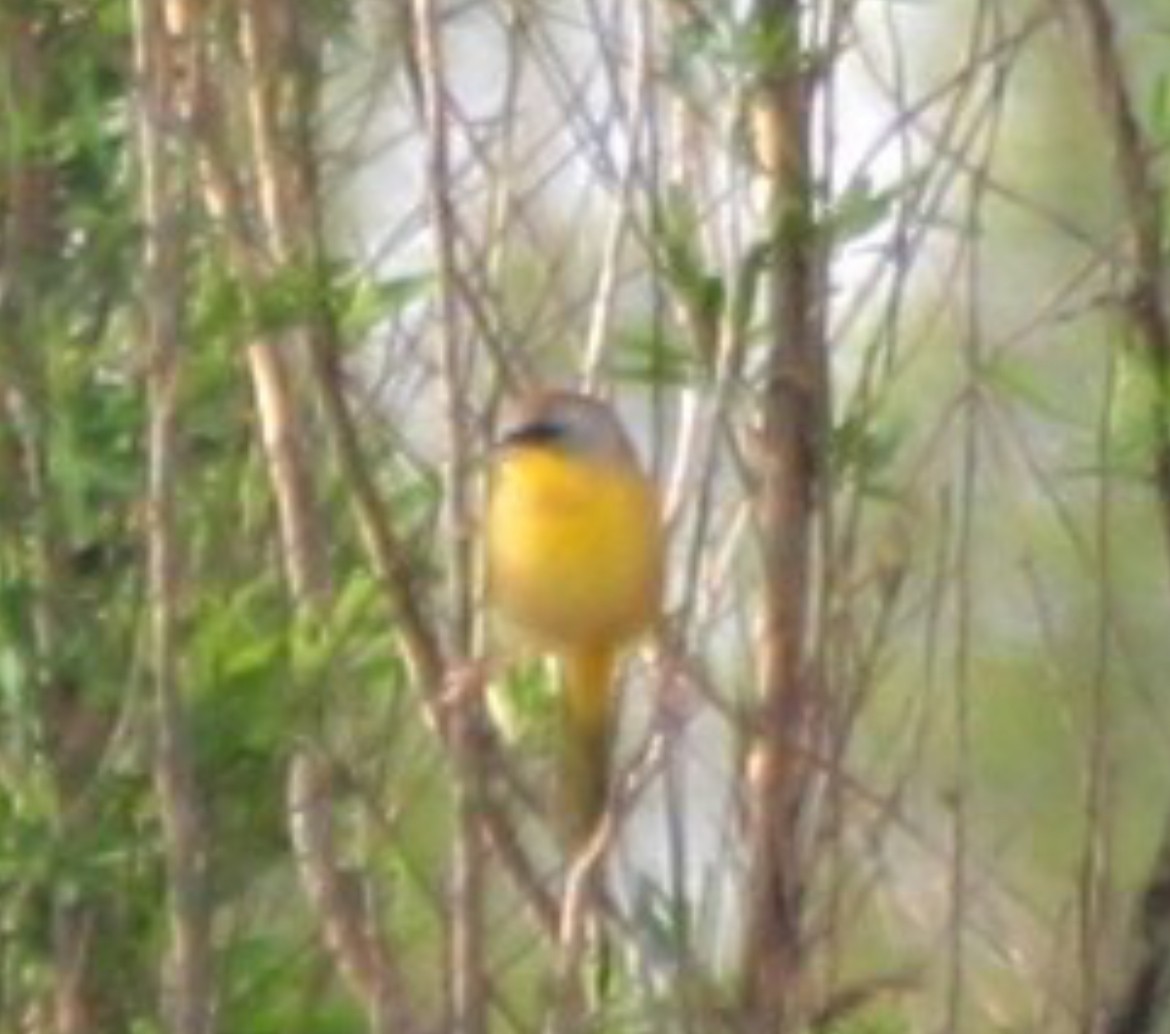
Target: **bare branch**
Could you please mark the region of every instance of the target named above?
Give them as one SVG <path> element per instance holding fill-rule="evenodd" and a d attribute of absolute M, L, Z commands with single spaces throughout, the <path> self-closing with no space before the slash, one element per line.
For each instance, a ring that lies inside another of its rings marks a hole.
<path fill-rule="evenodd" d="M 807 651 L 815 521 L 821 500 L 826 425 L 829 412 L 821 246 L 815 223 L 809 136 L 814 80 L 801 47 L 801 5 L 787 0 L 760 0 L 755 9 L 757 31 L 770 49 L 768 64 L 760 70 L 755 102 L 758 161 L 767 173 L 773 254 L 768 286 L 767 355 L 760 405 L 756 517 L 763 561 L 763 611 L 760 629 L 758 680 L 760 703 L 749 728 L 752 742 L 747 779 L 749 870 L 744 908 L 746 923 L 742 953 L 744 1010 L 751 1031 L 775 1031 L 800 1021 L 799 983 L 803 954 L 802 909 L 801 818 L 808 778 L 796 747 L 807 733 L 818 687 Z"/>
<path fill-rule="evenodd" d="M 1157 494 L 1165 544 L 1170 554 L 1170 418 L 1165 400 L 1170 396 L 1170 305 L 1164 235 L 1165 215 L 1164 192 L 1152 168 L 1155 148 L 1142 129 L 1120 55 L 1114 17 L 1104 0 L 1078 0 L 1077 5 L 1102 114 L 1112 141 L 1114 163 L 1127 219 L 1132 251 L 1132 291 L 1127 308 L 1138 346 L 1145 352 L 1156 385 L 1151 414 L 1154 486 Z M 1146 1034 L 1159 1028 L 1165 1013 L 1170 987 L 1170 833 L 1166 833 L 1135 916 L 1134 945 L 1120 992 L 1110 1007 L 1103 1026 L 1111 1034 Z"/>
<path fill-rule="evenodd" d="M 148 563 L 151 605 L 151 648 L 156 714 L 155 772 L 165 837 L 172 941 L 169 968 L 164 978 L 166 1016 L 173 1034 L 208 1034 L 214 1027 L 215 1005 L 210 945 L 211 909 L 208 886 L 208 841 L 204 811 L 193 766 L 179 675 L 180 548 L 176 526 L 179 475 L 178 403 L 185 276 L 187 189 L 176 154 L 181 116 L 181 84 L 176 77 L 184 26 L 172 23 L 177 7 L 157 0 L 136 0 L 134 7 L 136 69 L 140 88 L 138 126 L 145 242 L 145 332 L 143 346 L 148 377 L 150 420 L 148 435 Z"/>
<path fill-rule="evenodd" d="M 299 751 L 292 761 L 287 786 L 291 836 L 303 884 L 307 888 L 324 931 L 325 939 L 349 983 L 359 989 L 370 1010 L 371 1027 L 375 1034 L 392 1034 L 422 1031 L 406 985 L 374 920 L 377 910 L 361 891 L 362 878 L 340 866 L 333 835 L 332 814 L 334 795 L 328 763 L 310 748 Z"/>

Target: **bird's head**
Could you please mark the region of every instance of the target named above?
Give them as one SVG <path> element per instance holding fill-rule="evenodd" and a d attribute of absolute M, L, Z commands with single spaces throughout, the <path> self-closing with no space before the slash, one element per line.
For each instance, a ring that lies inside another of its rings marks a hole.
<path fill-rule="evenodd" d="M 632 465 L 637 464 L 635 451 L 629 438 L 612 408 L 604 402 L 586 395 L 564 391 L 546 391 L 524 397 L 506 413 L 503 429 L 496 443 L 504 453 L 527 449 L 547 450 L 586 458 Z"/>

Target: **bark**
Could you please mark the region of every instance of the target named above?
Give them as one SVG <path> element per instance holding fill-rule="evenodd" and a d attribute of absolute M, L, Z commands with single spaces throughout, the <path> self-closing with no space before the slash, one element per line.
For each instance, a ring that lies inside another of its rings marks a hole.
<path fill-rule="evenodd" d="M 1127 310 L 1135 345 L 1144 353 L 1155 383 L 1152 419 L 1152 474 L 1168 555 L 1170 551 L 1170 399 L 1170 303 L 1164 247 L 1165 203 L 1162 189 L 1152 166 L 1156 149 L 1141 127 L 1118 47 L 1116 24 L 1105 0 L 1077 0 L 1075 4 L 1106 129 L 1112 144 L 1113 158 L 1128 232 L 1132 283 Z M 1103 1025 L 1108 1034 L 1148 1034 L 1163 1027 L 1170 993 L 1170 820 L 1168 816 L 1162 843 L 1136 910 L 1129 960 L 1118 991 L 1106 1012 Z"/>
<path fill-rule="evenodd" d="M 156 725 L 154 771 L 161 813 L 168 886 L 171 947 L 164 979 L 164 1016 L 174 1034 L 207 1034 L 214 1029 L 215 1001 L 211 947 L 211 910 L 206 819 L 193 762 L 179 672 L 180 541 L 177 526 L 177 488 L 180 476 L 178 403 L 181 363 L 186 240 L 185 221 L 190 197 L 177 151 L 186 146 L 172 131 L 180 124 L 183 105 L 179 53 L 190 41 L 176 15 L 179 8 L 152 0 L 136 0 L 134 7 L 136 70 L 139 90 L 138 131 L 142 221 L 144 229 L 144 356 L 147 375 L 149 422 L 148 431 L 147 544 L 150 615 L 150 649 Z"/>
<path fill-rule="evenodd" d="M 767 179 L 771 225 L 772 262 L 767 281 L 767 353 L 760 407 L 756 516 L 762 552 L 763 608 L 758 644 L 760 701 L 751 724 L 746 793 L 748 865 L 742 962 L 743 1004 L 748 1030 L 776 1032 L 800 1022 L 799 987 L 803 958 L 801 843 L 801 815 L 808 774 L 800 753 L 815 695 L 807 648 L 815 524 L 822 474 L 822 433 L 828 410 L 818 239 L 815 231 L 809 151 L 811 84 L 797 49 L 800 5 L 792 0 L 759 0 L 755 14 L 758 31 L 772 41 L 786 40 L 760 75 L 755 100 L 756 155 Z"/>

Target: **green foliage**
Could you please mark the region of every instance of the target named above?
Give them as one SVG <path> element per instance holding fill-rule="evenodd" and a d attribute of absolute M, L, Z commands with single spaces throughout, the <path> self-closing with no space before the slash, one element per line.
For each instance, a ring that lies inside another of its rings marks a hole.
<path fill-rule="evenodd" d="M 894 463 L 906 441 L 905 429 L 893 415 L 871 410 L 848 414 L 834 427 L 830 442 L 829 456 L 835 484 L 856 486 L 864 495 L 888 497 L 892 492 L 896 473 Z"/>
<path fill-rule="evenodd" d="M 426 273 L 379 280 L 347 263 L 331 262 L 320 268 L 305 264 L 284 264 L 259 284 L 245 284 L 224 263 L 210 263 L 203 271 L 192 320 L 201 341 L 230 335 L 238 343 L 272 337 L 313 322 L 323 310 L 328 310 L 338 322 L 343 340 L 360 341 L 383 320 L 398 313 L 433 289 L 433 278 Z"/>
<path fill-rule="evenodd" d="M 531 659 L 524 663 L 516 662 L 509 665 L 504 677 L 493 682 L 490 703 L 494 719 L 508 740 L 520 744 L 527 742 L 540 742 L 551 743 L 556 720 L 556 691 L 554 675 L 550 666 L 540 659 Z"/>
<path fill-rule="evenodd" d="M 702 366 L 692 343 L 675 338 L 656 327 L 629 328 L 616 342 L 611 369 L 615 378 L 628 383 L 662 387 L 681 386 L 696 383 Z"/>
<path fill-rule="evenodd" d="M 371 330 L 388 317 L 401 314 L 404 309 L 434 290 L 434 277 L 428 274 L 419 274 L 381 280 L 351 270 L 343 272 L 338 281 L 336 308 L 340 315 L 340 323 L 344 339 L 352 341 L 363 341 Z"/>
<path fill-rule="evenodd" d="M 864 237 L 887 222 L 897 201 L 920 181 L 922 177 L 913 177 L 900 184 L 884 189 L 876 189 L 868 176 L 862 175 L 849 184 L 834 201 L 825 220 L 826 237 L 839 245 Z"/>
<path fill-rule="evenodd" d="M 894 1008 L 877 1006 L 856 1011 L 846 1018 L 835 1022 L 822 1029 L 820 1034 L 906 1034 L 912 1028 L 906 1017 Z"/>
<path fill-rule="evenodd" d="M 701 320 L 714 321 L 720 316 L 725 302 L 725 289 L 720 277 L 705 268 L 699 237 L 700 217 L 692 202 L 680 192 L 674 190 L 655 211 L 654 228 L 663 276 L 688 309 Z"/>
<path fill-rule="evenodd" d="M 691 18 L 673 37 L 673 64 L 676 69 L 711 67 L 741 76 L 754 78 L 766 74 L 782 75 L 787 70 L 791 70 L 802 57 L 795 20 L 782 14 L 769 18 L 747 19 L 737 15 L 729 6 L 715 4 L 700 13 L 697 9 L 691 12 Z"/>

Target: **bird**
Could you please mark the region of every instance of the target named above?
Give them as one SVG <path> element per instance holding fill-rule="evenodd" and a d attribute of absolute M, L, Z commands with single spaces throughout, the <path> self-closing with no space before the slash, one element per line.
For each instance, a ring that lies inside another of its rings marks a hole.
<path fill-rule="evenodd" d="M 487 594 L 494 610 L 539 652 L 552 656 L 561 668 L 560 787 L 563 830 L 570 851 L 583 850 L 592 839 L 607 808 L 616 708 L 616 683 L 620 662 L 629 648 L 658 622 L 662 607 L 665 537 L 656 488 L 641 466 L 631 439 L 612 406 L 594 396 L 563 390 L 529 392 L 514 405 L 495 444 L 489 477 L 486 529 Z"/>

